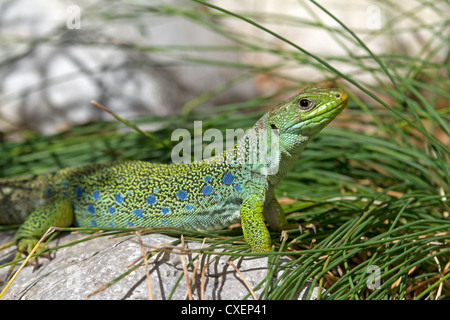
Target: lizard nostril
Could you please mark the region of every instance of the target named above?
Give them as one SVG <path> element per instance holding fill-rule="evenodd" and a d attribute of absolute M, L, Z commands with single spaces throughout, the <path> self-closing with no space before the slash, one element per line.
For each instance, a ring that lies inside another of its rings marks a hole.
<path fill-rule="evenodd" d="M 335 96 L 336 98 L 340 98 L 340 94 L 336 94 Z"/>

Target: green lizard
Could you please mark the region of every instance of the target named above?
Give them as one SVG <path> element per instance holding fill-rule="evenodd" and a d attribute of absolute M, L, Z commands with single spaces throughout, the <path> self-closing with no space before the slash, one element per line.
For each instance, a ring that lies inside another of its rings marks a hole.
<path fill-rule="evenodd" d="M 288 227 L 284 214 L 274 195 L 274 188 L 294 165 L 309 140 L 336 117 L 346 106 L 348 98 L 347 93 L 340 89 L 308 88 L 263 115 L 234 147 L 208 159 L 188 164 L 155 164 L 139 161 L 116 162 L 63 169 L 57 172 L 34 176 L 0 180 L 0 224 L 22 223 L 13 240 L 18 248 L 18 254 L 30 252 L 50 226 L 64 227 L 72 226 L 108 228 L 121 227 L 171 227 L 189 230 L 204 230 L 219 229 L 240 221 L 245 239 L 254 253 L 270 251 L 271 241 L 266 222 L 275 230 L 280 231 Z M 250 161 L 252 132 L 264 132 L 258 146 L 264 156 L 271 154 L 268 161 Z"/>

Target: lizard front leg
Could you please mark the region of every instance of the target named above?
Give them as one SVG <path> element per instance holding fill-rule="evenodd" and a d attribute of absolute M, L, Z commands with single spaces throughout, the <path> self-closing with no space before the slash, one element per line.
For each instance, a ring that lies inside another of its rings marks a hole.
<path fill-rule="evenodd" d="M 271 240 L 270 235 L 265 224 L 263 213 L 264 199 L 261 195 L 255 194 L 251 194 L 244 198 L 240 210 L 241 221 L 244 237 L 246 241 L 250 246 L 253 252 L 265 252 L 270 251 L 271 245 Z"/>
<path fill-rule="evenodd" d="M 280 231 L 290 229 L 294 229 L 298 228 L 298 224 L 288 224 L 283 209 L 274 195 L 272 195 L 270 199 L 266 204 L 264 208 L 264 217 L 266 221 L 270 226 L 273 230 Z"/>

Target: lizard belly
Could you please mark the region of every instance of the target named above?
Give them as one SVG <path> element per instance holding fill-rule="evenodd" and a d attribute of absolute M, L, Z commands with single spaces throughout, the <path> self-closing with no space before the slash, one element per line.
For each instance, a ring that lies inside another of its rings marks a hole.
<path fill-rule="evenodd" d="M 153 208 L 138 205 L 121 207 L 116 203 L 112 203 L 108 201 L 98 203 L 94 205 L 91 201 L 74 201 L 75 224 L 82 227 L 98 227 L 102 228 L 129 227 L 168 227 L 179 228 L 189 230 L 215 230 L 223 228 L 240 221 L 240 207 L 242 200 L 238 198 L 234 197 L 221 202 L 214 203 L 196 208 L 194 204 L 188 203 L 182 208 L 177 209 L 161 206 Z M 121 201 L 121 196 L 113 196 L 119 198 Z"/>
<path fill-rule="evenodd" d="M 179 216 L 183 221 L 182 228 L 188 230 L 214 230 L 221 229 L 230 225 L 236 223 L 240 221 L 240 207 L 241 201 L 238 199 L 233 199 L 236 201 L 228 201 L 224 203 L 220 203 L 209 208 L 208 210 L 200 211 L 193 215 L 184 215 L 180 214 Z"/>

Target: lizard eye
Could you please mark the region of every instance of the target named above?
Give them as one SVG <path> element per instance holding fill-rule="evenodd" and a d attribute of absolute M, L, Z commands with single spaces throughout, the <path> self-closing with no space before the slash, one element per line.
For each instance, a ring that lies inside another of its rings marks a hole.
<path fill-rule="evenodd" d="M 313 105 L 313 104 L 310 100 L 306 99 L 301 99 L 298 103 L 297 105 L 301 108 L 299 109 L 305 110 L 309 110 Z"/>

